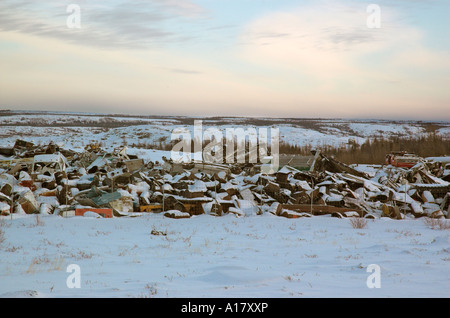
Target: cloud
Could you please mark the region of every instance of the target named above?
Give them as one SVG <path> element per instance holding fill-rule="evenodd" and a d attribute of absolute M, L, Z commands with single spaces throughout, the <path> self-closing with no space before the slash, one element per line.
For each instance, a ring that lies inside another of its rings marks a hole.
<path fill-rule="evenodd" d="M 182 42 L 192 39 L 192 37 L 181 31 L 180 25 L 186 25 L 193 20 L 201 20 L 207 16 L 207 12 L 201 7 L 188 0 L 164 0 L 142 1 L 137 0 L 127 1 L 123 0 L 113 1 L 78 1 L 81 11 L 81 29 L 71 29 L 67 27 L 66 21 L 70 14 L 66 12 L 66 7 L 72 1 L 49 1 L 36 3 L 32 1 L 4 0 L 0 2 L 0 31 L 13 31 L 40 36 L 51 37 L 77 44 L 108 48 L 120 47 L 135 48 L 146 48 Z"/>
<path fill-rule="evenodd" d="M 238 55 L 247 63 L 264 68 L 285 79 L 283 83 L 298 105 L 305 105 L 307 109 L 315 108 L 317 112 L 332 114 L 367 114 L 371 112 L 379 116 L 383 112 L 388 116 L 399 110 L 408 109 L 408 116 L 430 116 L 434 107 L 438 109 L 450 101 L 445 79 L 450 75 L 450 56 L 448 52 L 440 52 L 426 47 L 423 43 L 424 34 L 422 30 L 406 22 L 401 12 L 387 5 L 381 7 L 381 28 L 368 28 L 366 22 L 369 14 L 365 11 L 367 4 L 350 1 L 320 1 L 288 11 L 271 12 L 248 23 L 241 34 Z"/>
<path fill-rule="evenodd" d="M 103 112 L 131 112 L 192 115 L 202 115 L 217 112 L 222 114 L 241 113 L 257 102 L 271 99 L 269 94 L 262 95 L 257 85 L 243 81 L 236 75 L 219 68 L 213 63 L 175 51 L 163 50 L 131 50 L 127 49 L 101 50 L 96 47 L 80 46 L 50 38 L 43 38 L 16 32 L 0 32 L 0 42 L 8 44 L 11 49 L 0 50 L 0 67 L 8 76 L 0 77 L 0 85 L 2 92 L 1 104 L 5 107 L 24 107 L 28 109 L 87 110 Z"/>
<path fill-rule="evenodd" d="M 164 0 L 140 1 L 135 0 L 77 1 L 82 9 L 82 29 L 68 29 L 66 7 L 70 0 L 37 2 L 12 0 L 1 0 L 0 5 L 0 66 L 8 77 L 0 77 L 3 105 L 42 105 L 56 107 L 63 104 L 74 109 L 88 109 L 123 110 L 150 111 L 155 109 L 163 113 L 194 115 L 210 114 L 259 116 L 346 117 L 399 117 L 407 111 L 407 116 L 424 119 L 444 112 L 450 100 L 446 86 L 450 70 L 448 52 L 439 52 L 423 44 L 424 32 L 403 16 L 399 6 L 382 5 L 382 28 L 368 30 L 366 4 L 359 1 L 314 1 L 290 10 L 268 11 L 240 27 L 236 20 L 220 17 L 211 20 L 210 12 L 190 1 Z"/>
<path fill-rule="evenodd" d="M 324 58 L 332 60 L 338 64 L 342 64 L 342 58 L 354 56 L 365 52 L 383 49 L 400 34 L 402 39 L 411 35 L 403 32 L 412 30 L 401 30 L 402 33 L 393 34 L 393 28 L 389 27 L 388 17 L 392 14 L 383 11 L 383 29 L 369 29 L 366 24 L 367 14 L 364 6 L 354 4 L 345 6 L 332 1 L 323 1 L 318 4 L 306 6 L 287 12 L 274 12 L 253 21 L 246 26 L 241 37 L 241 43 L 243 47 L 243 52 L 260 58 L 290 65 L 303 64 L 308 65 L 312 62 L 315 67 L 327 62 Z"/>

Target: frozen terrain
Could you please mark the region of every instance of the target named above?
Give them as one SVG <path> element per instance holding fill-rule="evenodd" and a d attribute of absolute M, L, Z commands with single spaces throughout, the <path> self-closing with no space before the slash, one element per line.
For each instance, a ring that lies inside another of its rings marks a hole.
<path fill-rule="evenodd" d="M 450 122 L 424 122 L 373 120 L 315 119 L 261 119 L 257 118 L 221 117 L 198 118 L 190 117 L 158 117 L 91 114 L 34 112 L 35 113 L 21 112 L 12 113 L 6 112 L 0 112 L 0 147 L 13 146 L 18 137 L 37 144 L 48 144 L 49 139 L 63 147 L 80 150 L 88 143 L 100 143 L 104 147 L 115 147 L 123 145 L 130 147 L 139 145 L 139 149 L 170 142 L 174 128 L 185 128 L 192 132 L 194 120 L 202 120 L 204 130 L 211 126 L 223 131 L 227 128 L 239 127 L 260 129 L 273 127 L 279 129 L 281 141 L 295 145 L 310 145 L 314 147 L 323 145 L 338 146 L 346 145 L 350 140 L 362 143 L 368 138 L 378 136 L 388 137 L 393 136 L 418 136 L 427 132 L 428 126 L 433 126 L 438 134 L 450 136 Z"/>
<path fill-rule="evenodd" d="M 170 219 L 158 214 L 146 214 L 141 217 L 104 219 L 86 216 L 66 218 L 55 216 L 17 215 L 1 218 L 2 241 L 0 245 L 0 296 L 8 297 L 256 297 L 290 298 L 300 297 L 450 297 L 450 258 L 449 231 L 430 227 L 423 219 L 397 220 L 386 218 L 369 220 L 365 229 L 353 229 L 349 219 L 339 219 L 326 216 L 317 216 L 309 218 L 289 219 L 268 214 L 240 218 L 230 215 L 219 217 L 202 215 L 186 219 Z M 367 281 L 372 272 L 366 270 L 371 263 L 380 267 L 380 288 L 368 288 Z M 80 288 L 69 288 L 67 282 L 72 272 L 66 272 L 70 264 L 79 265 Z"/>
<path fill-rule="evenodd" d="M 0 297 L 46 297 L 50 298 L 119 297 L 142 298 L 208 297 L 293 298 L 342 297 L 416 297 L 431 298 L 450 297 L 450 230 L 426 222 L 426 218 L 395 220 L 383 217 L 367 221 L 366 228 L 353 228 L 350 219 L 340 219 L 327 216 L 318 216 L 289 219 L 266 213 L 238 218 L 231 214 L 219 217 L 206 214 L 184 219 L 165 218 L 161 213 L 140 213 L 133 217 L 97 218 L 88 213 L 83 217 L 64 217 L 53 215 L 14 214 L 0 217 Z M 0 116 L 0 147 L 11 147 L 18 138 L 40 144 L 48 144 L 51 140 L 66 148 L 81 151 L 89 143 L 100 142 L 105 149 L 127 144 L 127 153 L 137 155 L 146 161 L 158 161 L 164 156 L 168 157 L 171 152 L 134 147 L 138 143 L 148 144 L 170 141 L 170 134 L 174 127 L 192 128 L 185 118 L 116 117 L 92 114 L 29 114 L 25 113 Z M 352 140 L 360 141 L 375 135 L 421 134 L 427 132 L 423 123 L 411 122 L 325 120 L 300 122 L 275 120 L 259 122 L 257 127 L 279 127 L 282 139 L 290 143 L 321 145 L 340 145 Z M 221 127 L 246 123 L 242 118 L 216 118 L 203 121 L 205 128 L 214 125 Z M 379 267 L 380 288 L 371 288 L 367 283 L 373 273 L 369 270 L 372 263 Z M 438 133 L 450 135 L 450 123 L 435 123 Z M 79 268 L 79 288 L 72 285 L 72 263 Z"/>

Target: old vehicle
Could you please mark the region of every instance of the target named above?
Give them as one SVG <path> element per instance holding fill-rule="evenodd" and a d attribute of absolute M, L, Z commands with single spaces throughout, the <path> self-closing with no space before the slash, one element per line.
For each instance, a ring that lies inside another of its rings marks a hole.
<path fill-rule="evenodd" d="M 53 154 L 48 154 L 36 155 L 33 160 L 31 174 L 33 175 L 44 174 L 47 172 L 51 174 L 60 171 L 65 171 L 67 164 L 67 160 L 61 153 L 57 152 Z"/>
<path fill-rule="evenodd" d="M 392 153 L 386 155 L 386 164 L 391 165 L 396 167 L 409 168 L 413 167 L 416 164 L 422 160 L 422 158 L 414 154 L 408 153 L 405 151 L 399 151 L 397 152 L 390 152 Z"/>

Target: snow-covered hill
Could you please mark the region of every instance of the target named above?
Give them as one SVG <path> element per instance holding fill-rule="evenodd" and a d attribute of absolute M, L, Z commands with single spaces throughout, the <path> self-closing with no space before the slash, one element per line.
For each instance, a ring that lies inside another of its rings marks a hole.
<path fill-rule="evenodd" d="M 192 131 L 194 120 L 202 120 L 203 128 L 214 127 L 220 130 L 237 127 L 247 128 L 279 128 L 281 141 L 295 145 L 312 145 L 313 147 L 326 145 L 337 146 L 345 145 L 350 140 L 362 143 L 368 138 L 379 136 L 387 137 L 394 136 L 407 136 L 424 134 L 432 128 L 439 134 L 450 136 L 450 122 L 428 122 L 406 121 L 329 119 L 272 119 L 227 117 L 216 117 L 202 118 L 169 116 L 165 117 L 157 116 L 132 116 L 100 114 L 53 112 L 0 112 L 0 127 L 1 147 L 12 146 L 18 137 L 39 144 L 47 144 L 50 140 L 68 148 L 82 149 L 87 143 L 101 142 L 103 146 L 110 147 L 125 145 L 158 145 L 162 143 L 168 143 L 171 139 L 171 133 L 176 128 L 185 128 Z"/>

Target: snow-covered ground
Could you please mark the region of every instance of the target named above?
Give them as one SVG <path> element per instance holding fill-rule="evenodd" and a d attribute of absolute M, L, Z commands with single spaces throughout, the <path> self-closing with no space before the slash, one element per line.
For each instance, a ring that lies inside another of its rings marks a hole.
<path fill-rule="evenodd" d="M 206 214 L 184 219 L 171 219 L 157 213 L 144 213 L 134 217 L 97 218 L 90 216 L 66 218 L 54 215 L 36 215 L 16 214 L 0 217 L 0 297 L 151 297 L 160 298 L 183 297 L 251 297 L 295 298 L 306 297 L 450 297 L 450 231 L 426 223 L 424 218 L 397 220 L 387 218 L 369 219 L 366 228 L 358 229 L 351 226 L 350 220 L 321 216 L 288 219 L 267 213 L 239 218 L 233 215 L 217 217 Z M 39 116 L 23 114 L 12 116 L 0 116 L 0 147 L 12 146 L 17 138 L 45 145 L 51 140 L 67 148 L 81 151 L 85 145 L 94 142 L 102 142 L 103 148 L 111 148 L 125 144 L 129 145 L 127 153 L 137 155 L 147 161 L 159 161 L 171 152 L 131 147 L 136 142 L 151 143 L 165 137 L 169 139 L 173 126 L 192 128 L 171 119 L 149 119 L 146 124 L 105 129 L 97 127 L 37 127 L 28 123 L 37 118 L 48 123 L 74 120 L 103 120 L 105 116 L 87 117 L 77 113 L 69 120 L 66 115 Z M 360 141 L 374 134 L 424 133 L 423 127 L 418 124 L 357 121 L 353 123 L 324 120 L 321 131 L 288 124 L 278 125 L 282 139 L 290 143 L 339 145 L 351 139 Z M 450 123 L 440 123 L 439 133 L 450 134 Z M 374 281 L 380 282 L 380 288 L 369 288 Z M 230 124 L 236 125 L 239 121 L 230 118 Z M 72 286 L 79 278 L 80 286 Z M 371 271 L 373 263 L 379 270 Z M 372 279 L 378 274 L 379 280 Z"/>
<path fill-rule="evenodd" d="M 101 144 L 105 147 L 115 147 L 123 145 L 149 145 L 170 142 L 172 133 L 175 128 L 187 128 L 193 135 L 193 124 L 186 124 L 186 120 L 196 118 L 177 117 L 157 118 L 135 117 L 123 117 L 111 115 L 68 113 L 36 113 L 31 114 L 25 112 L 16 114 L 0 116 L 0 147 L 13 146 L 18 137 L 39 144 L 46 144 L 51 140 L 56 143 L 67 148 L 81 149 L 87 144 L 96 142 Z M 433 124 L 437 126 L 436 133 L 450 137 L 450 123 L 446 122 L 428 123 L 404 121 L 366 120 L 325 119 L 321 120 L 300 120 L 266 119 L 261 126 L 256 126 L 257 119 L 233 118 L 206 118 L 202 120 L 203 132 L 210 127 L 214 127 L 224 132 L 226 128 L 255 128 L 257 132 L 262 128 L 279 128 L 281 141 L 291 144 L 303 146 L 310 145 L 314 147 L 327 145 L 332 146 L 339 146 L 346 145 L 350 140 L 362 143 L 368 138 L 376 136 L 418 136 L 427 132 L 424 124 Z M 77 126 L 77 123 L 84 123 L 86 126 Z M 119 122 L 123 127 L 115 127 Z"/>
<path fill-rule="evenodd" d="M 2 241 L 0 245 L 0 297 L 153 297 L 157 298 L 196 297 L 251 297 L 292 298 L 305 297 L 450 297 L 450 257 L 449 230 L 434 229 L 422 219 L 396 220 L 385 218 L 369 220 L 365 229 L 353 229 L 349 219 L 339 219 L 326 216 L 318 216 L 307 218 L 289 219 L 268 214 L 246 217 L 201 215 L 186 219 L 172 219 L 153 213 L 140 216 L 105 219 L 86 216 L 65 218 L 51 215 L 18 215 L 1 217 Z M 376 281 L 371 264 L 378 266 L 380 288 L 368 288 Z M 78 270 L 72 270 L 71 264 L 78 266 Z M 75 285 L 79 277 L 80 286 Z"/>

